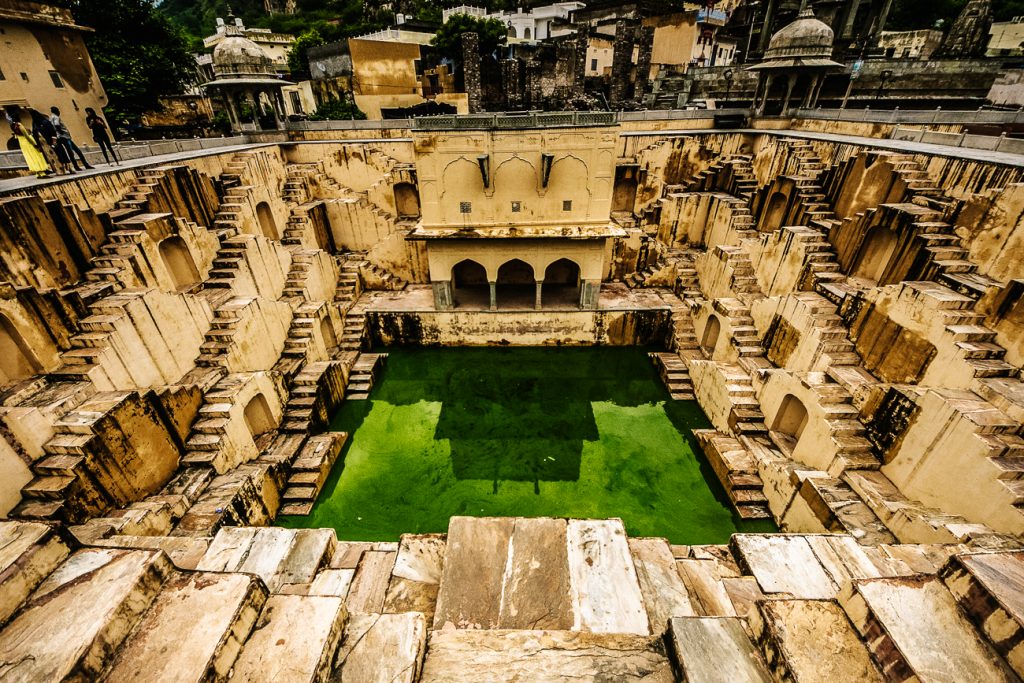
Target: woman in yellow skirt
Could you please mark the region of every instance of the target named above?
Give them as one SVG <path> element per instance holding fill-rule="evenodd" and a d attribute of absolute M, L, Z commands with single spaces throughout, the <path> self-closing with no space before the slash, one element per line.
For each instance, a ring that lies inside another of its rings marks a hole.
<path fill-rule="evenodd" d="M 18 143 L 29 168 L 38 178 L 46 178 L 52 176 L 53 172 L 49 167 L 47 160 L 34 139 L 30 136 L 20 122 L 12 122 L 11 128 Z"/>

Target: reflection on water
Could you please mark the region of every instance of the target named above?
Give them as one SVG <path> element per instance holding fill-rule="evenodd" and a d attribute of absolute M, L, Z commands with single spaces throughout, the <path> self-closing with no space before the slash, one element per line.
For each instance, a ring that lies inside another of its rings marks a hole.
<path fill-rule="evenodd" d="M 677 543 L 723 543 L 736 530 L 775 530 L 770 522 L 742 523 L 734 514 L 689 431 L 710 426 L 695 402 L 671 402 L 644 350 L 634 348 L 451 348 L 393 350 L 368 401 L 345 401 L 331 428 L 350 432 L 351 437 L 310 516 L 281 518 L 281 525 L 296 527 L 335 527 L 340 538 L 354 540 L 396 540 L 401 533 L 445 532 L 451 515 L 622 517 L 631 536 L 664 536 Z"/>

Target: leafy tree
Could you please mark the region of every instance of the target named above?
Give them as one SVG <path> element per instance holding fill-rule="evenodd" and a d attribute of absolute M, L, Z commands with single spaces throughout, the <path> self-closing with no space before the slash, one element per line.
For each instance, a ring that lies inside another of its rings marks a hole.
<path fill-rule="evenodd" d="M 78 23 L 92 28 L 96 31 L 86 36 L 87 46 L 109 98 L 108 112 L 117 121 L 134 121 L 143 113 L 158 107 L 158 96 L 181 93 L 184 86 L 196 77 L 195 61 L 188 49 L 188 41 L 182 31 L 154 8 L 151 0 L 66 0 L 65 5 L 69 7 Z"/>
<path fill-rule="evenodd" d="M 309 70 L 306 52 L 309 48 L 322 45 L 326 42 L 319 32 L 316 28 L 312 28 L 299 35 L 290 48 L 288 55 L 288 61 L 289 69 L 292 74 L 307 74 Z"/>
<path fill-rule="evenodd" d="M 308 119 L 313 121 L 334 120 L 347 120 L 351 119 L 360 120 L 366 120 L 366 114 L 359 109 L 355 102 L 348 99 L 344 100 L 340 100 L 336 98 L 332 98 L 319 105 L 316 111 L 309 115 Z"/>
<path fill-rule="evenodd" d="M 462 51 L 461 34 L 469 32 L 477 32 L 479 39 L 480 55 L 490 55 L 506 42 L 507 34 L 507 29 L 504 23 L 496 19 L 484 19 L 462 14 L 455 14 L 437 31 L 431 43 L 437 50 L 440 55 L 458 63 L 462 62 Z"/>

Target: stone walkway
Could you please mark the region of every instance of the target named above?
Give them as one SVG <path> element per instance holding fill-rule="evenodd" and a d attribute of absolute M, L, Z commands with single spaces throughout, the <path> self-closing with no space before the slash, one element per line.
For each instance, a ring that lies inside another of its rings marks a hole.
<path fill-rule="evenodd" d="M 621 131 L 619 136 L 626 137 L 656 135 L 664 137 L 679 136 L 692 136 L 705 134 L 738 133 L 775 135 L 791 138 L 834 142 L 914 154 L 923 154 L 959 158 L 970 161 L 993 163 L 1016 167 L 1024 167 L 1024 155 L 965 147 L 880 138 L 809 131 L 782 129 L 778 130 L 764 129 L 676 129 L 670 130 L 635 131 Z"/>

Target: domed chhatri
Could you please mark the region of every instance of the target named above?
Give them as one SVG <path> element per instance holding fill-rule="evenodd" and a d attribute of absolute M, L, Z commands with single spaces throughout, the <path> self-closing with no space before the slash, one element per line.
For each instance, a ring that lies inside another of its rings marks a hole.
<path fill-rule="evenodd" d="M 760 76 L 754 99 L 755 107 L 758 113 L 764 113 L 771 99 L 773 112 L 783 114 L 789 109 L 790 97 L 798 81 L 802 80 L 804 87 L 796 89 L 805 93 L 799 106 L 814 107 L 825 73 L 842 69 L 843 65 L 831 59 L 834 33 L 829 26 L 815 17 L 812 10 L 805 7 L 794 21 L 773 35 L 764 56 L 764 61 L 750 67 L 746 70 L 759 72 Z"/>
<path fill-rule="evenodd" d="M 810 8 L 804 8 L 799 14 L 796 20 L 784 27 L 773 35 L 765 55 L 765 60 L 788 58 L 798 58 L 831 57 L 834 33 L 828 25 L 816 18 Z"/>
<path fill-rule="evenodd" d="M 282 128 L 281 113 L 285 110 L 281 96 L 281 87 L 292 84 L 282 79 L 276 72 L 272 59 L 260 46 L 243 35 L 239 27 L 229 23 L 225 28 L 226 37 L 216 45 L 212 55 L 212 60 L 215 79 L 202 86 L 211 92 L 221 94 L 225 101 L 232 127 L 237 130 L 250 125 L 259 129 L 261 116 L 268 120 L 272 116 L 275 128 Z M 253 111 L 252 122 L 242 120 L 245 111 Z"/>

